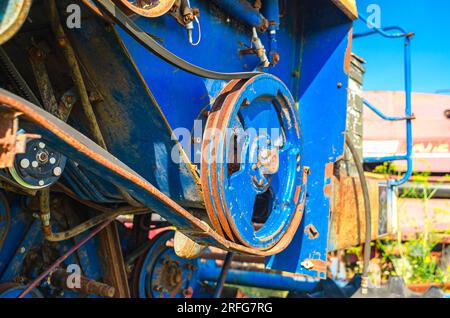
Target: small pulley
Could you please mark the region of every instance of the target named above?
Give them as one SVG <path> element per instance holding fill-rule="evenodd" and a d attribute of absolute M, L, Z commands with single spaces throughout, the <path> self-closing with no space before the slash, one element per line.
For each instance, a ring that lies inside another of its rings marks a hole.
<path fill-rule="evenodd" d="M 28 141 L 26 145 L 26 152 L 22 154 L 17 154 L 15 158 L 13 167 L 9 168 L 9 173 L 14 181 L 24 188 L 35 190 L 45 188 L 55 183 L 59 179 L 63 172 L 66 164 L 67 158 L 60 153 L 53 150 L 42 139 L 34 139 Z"/>
<path fill-rule="evenodd" d="M 196 259 L 188 259 L 182 258 L 176 255 L 173 248 L 173 241 L 174 231 L 164 231 L 153 238 L 151 246 L 147 252 L 140 258 L 136 262 L 134 270 L 133 287 L 134 296 L 140 298 L 191 298 L 197 290 L 198 279 L 197 274 L 198 264 Z"/>
<path fill-rule="evenodd" d="M 217 98 L 206 124 L 202 147 L 201 179 L 203 192 L 208 215 L 211 223 L 217 232 L 230 240 L 248 247 L 264 250 L 272 248 L 286 235 L 293 235 L 290 224 L 296 213 L 302 213 L 299 208 L 303 199 L 302 193 L 303 175 L 302 153 L 303 149 L 299 116 L 292 95 L 284 84 L 277 78 L 269 74 L 261 74 L 247 80 L 236 80 L 229 82 Z"/>
<path fill-rule="evenodd" d="M 114 0 L 115 3 L 122 6 L 127 9 L 133 13 L 146 17 L 153 18 L 161 16 L 167 13 L 172 7 L 175 4 L 176 0 Z"/>

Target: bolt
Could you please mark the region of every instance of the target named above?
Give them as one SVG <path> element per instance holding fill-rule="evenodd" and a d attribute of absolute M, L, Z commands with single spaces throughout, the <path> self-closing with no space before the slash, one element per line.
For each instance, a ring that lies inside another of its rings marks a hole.
<path fill-rule="evenodd" d="M 163 291 L 163 287 L 159 285 L 155 285 L 157 286 L 154 286 L 153 290 L 157 292 L 162 292 Z"/>
<path fill-rule="evenodd" d="M 54 177 L 55 176 L 60 176 L 62 174 L 62 170 L 61 167 L 55 167 L 53 170 Z"/>
<path fill-rule="evenodd" d="M 40 185 L 38 186 L 43 186 L 45 184 L 44 180 L 39 180 L 38 184 Z"/>
<path fill-rule="evenodd" d="M 55 164 L 56 163 L 56 159 L 53 157 L 51 158 L 49 159 L 51 160 L 49 160 L 51 164 Z"/>
<path fill-rule="evenodd" d="M 33 161 L 31 165 L 32 165 L 33 168 L 37 168 L 39 165 L 37 161 Z"/>
<path fill-rule="evenodd" d="M 20 161 L 20 166 L 24 169 L 28 168 L 30 165 L 30 161 L 27 159 L 25 158 Z"/>
<path fill-rule="evenodd" d="M 310 270 L 311 269 L 315 266 L 314 265 L 310 260 L 307 260 L 303 262 L 302 261 L 301 266 L 304 267 L 306 269 Z"/>
<path fill-rule="evenodd" d="M 26 248 L 25 247 L 21 247 L 20 249 L 20 253 L 23 254 L 26 252 Z"/>
<path fill-rule="evenodd" d="M 36 157 L 36 159 L 40 162 L 45 164 L 47 162 L 48 158 L 48 153 L 45 151 L 39 151 Z"/>
<path fill-rule="evenodd" d="M 257 164 L 253 164 L 252 166 L 252 170 L 256 170 L 257 168 Z"/>
<path fill-rule="evenodd" d="M 340 81 L 337 85 L 338 88 L 342 88 L 343 86 L 343 85 Z"/>
<path fill-rule="evenodd" d="M 38 148 L 44 149 L 46 145 L 44 144 L 46 143 L 40 142 L 39 142 L 38 146 L 40 147 Z"/>

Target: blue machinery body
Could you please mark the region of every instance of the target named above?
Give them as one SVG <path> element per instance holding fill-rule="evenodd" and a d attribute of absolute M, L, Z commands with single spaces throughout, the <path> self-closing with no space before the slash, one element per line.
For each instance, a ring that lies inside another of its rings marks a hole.
<path fill-rule="evenodd" d="M 186 242 L 214 246 L 243 254 L 265 257 L 265 268 L 305 275 L 312 278 L 301 282 L 294 276 L 230 270 L 228 279 L 237 283 L 261 282 L 261 287 L 289 286 L 292 290 L 311 290 L 319 279 L 326 279 L 326 269 L 330 207 L 330 184 L 334 165 L 343 155 L 352 20 L 357 17 L 356 8 L 346 1 L 331 0 L 309 1 L 160 1 L 171 10 L 157 11 L 158 7 L 143 11 L 130 2 L 121 1 L 137 13 L 123 23 L 107 12 L 110 0 L 80 1 L 81 27 L 59 27 L 56 18 L 72 3 L 63 0 L 52 6 L 52 0 L 35 0 L 32 9 L 24 7 L 31 17 L 17 37 L 0 37 L 3 69 L 0 85 L 16 95 L 1 90 L 2 125 L 10 127 L 14 141 L 41 137 L 30 152 L 23 148 L 20 160 L 11 161 L 11 151 L 4 151 L 2 176 L 4 193 L 0 223 L 0 294 L 10 296 L 29 288 L 22 296 L 78 297 L 81 292 L 57 285 L 65 276 L 58 271 L 77 263 L 85 280 L 95 281 L 95 290 L 83 290 L 82 295 L 108 296 L 111 290 L 101 284 L 106 283 L 117 289 L 115 296 L 128 297 L 130 288 L 136 297 L 186 296 L 209 294 L 203 287 L 190 289 L 192 282 L 212 280 L 219 275 L 215 266 L 207 266 L 194 270 L 196 261 L 181 258 L 171 263 L 174 254 L 148 245 L 141 231 L 154 226 L 147 212 L 157 213 L 186 235 Z M 89 241 L 83 240 L 91 228 L 120 215 L 135 213 L 132 230 L 115 223 Z M 32 3 L 25 0 L 8 0 L 0 8 L 0 21 L 14 20 L 17 29 L 25 22 L 19 15 L 11 17 L 8 5 Z M 259 133 L 241 140 L 232 133 L 224 139 L 207 133 L 207 128 L 233 132 L 254 128 Z M 53 166 L 49 175 L 43 173 L 56 153 L 63 157 L 65 166 Z M 50 266 L 54 266 L 50 280 L 36 280 Z M 52 184 L 49 204 L 44 191 L 30 186 L 35 183 L 40 189 Z M 200 36 L 198 44 L 191 42 L 195 20 Z M 283 131 L 275 139 L 260 129 Z M 73 249 L 77 251 L 63 262 L 57 257 Z M 214 163 L 214 156 L 227 159 L 232 153 L 234 161 Z M 207 76 L 198 76 L 204 70 L 214 70 Z M 16 125 L 23 130 L 21 138 L 15 130 Z M 66 239 L 58 239 L 57 233 L 62 231 Z M 406 116 L 411 116 L 409 98 Z M 41 267 L 32 266 L 43 259 Z M 156 272 L 146 273 L 148 266 Z M 22 182 L 27 171 L 28 182 Z M 19 151 L 18 141 L 13 148 Z M 408 35 L 406 49 L 409 53 Z"/>

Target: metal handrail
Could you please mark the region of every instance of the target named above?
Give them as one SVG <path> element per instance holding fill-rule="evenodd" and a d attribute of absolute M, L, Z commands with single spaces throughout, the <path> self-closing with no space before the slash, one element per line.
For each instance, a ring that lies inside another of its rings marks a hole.
<path fill-rule="evenodd" d="M 386 38 L 394 39 L 395 38 L 404 38 L 405 43 L 404 48 L 404 61 L 405 83 L 405 115 L 402 117 L 385 116 L 382 112 L 365 100 L 364 104 L 382 118 L 389 121 L 406 121 L 406 137 L 407 145 L 406 154 L 402 155 L 387 156 L 381 157 L 365 157 L 363 162 L 385 162 L 401 160 L 407 160 L 407 170 L 401 179 L 397 180 L 389 180 L 388 183 L 392 187 L 401 185 L 407 182 L 412 175 L 413 170 L 412 153 L 413 144 L 412 135 L 412 121 L 414 117 L 412 113 L 412 104 L 411 100 L 412 90 L 411 61 L 411 40 L 414 35 L 412 32 L 407 32 L 402 28 L 398 26 L 394 26 L 385 28 L 380 28 L 367 21 L 367 18 L 360 14 L 359 19 L 365 23 L 368 27 L 372 28 L 372 31 L 356 34 L 354 35 L 354 39 L 365 37 L 378 34 Z M 389 31 L 397 31 L 400 33 L 389 33 Z"/>

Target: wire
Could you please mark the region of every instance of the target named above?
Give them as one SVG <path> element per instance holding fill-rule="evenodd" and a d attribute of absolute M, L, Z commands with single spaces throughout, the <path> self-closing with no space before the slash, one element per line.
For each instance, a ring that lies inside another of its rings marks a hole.
<path fill-rule="evenodd" d="M 362 294 L 367 294 L 369 265 L 371 252 L 371 212 L 370 199 L 367 181 L 365 177 L 364 170 L 362 162 L 354 145 L 349 138 L 346 132 L 345 137 L 346 144 L 352 155 L 359 177 L 363 194 L 365 213 L 365 239 L 364 250 L 363 273 L 361 285 L 362 289 Z"/>
<path fill-rule="evenodd" d="M 191 43 L 192 46 L 196 46 L 200 44 L 202 38 L 201 25 L 199 19 L 196 17 L 194 17 L 196 22 L 198 26 L 198 38 L 197 42 L 193 43 Z"/>
<path fill-rule="evenodd" d="M 129 207 L 112 210 L 96 216 L 66 231 L 53 234 L 50 223 L 50 217 L 51 213 L 50 208 L 50 192 L 48 188 L 40 191 L 40 214 L 43 225 L 43 230 L 45 235 L 45 239 L 52 242 L 57 242 L 67 240 L 77 236 L 98 225 L 106 221 L 114 221 L 119 215 L 134 214 L 151 211 L 147 208 L 129 208 Z"/>

